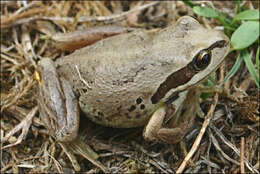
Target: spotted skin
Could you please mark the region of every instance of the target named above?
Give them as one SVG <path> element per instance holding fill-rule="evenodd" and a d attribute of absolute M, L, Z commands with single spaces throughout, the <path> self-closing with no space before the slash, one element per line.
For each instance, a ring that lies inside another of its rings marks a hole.
<path fill-rule="evenodd" d="M 167 78 L 190 63 L 195 55 L 201 50 L 207 48 L 218 40 L 226 39 L 222 33 L 212 30 L 205 29 L 196 20 L 189 17 L 183 17 L 175 24 L 159 31 L 149 32 L 141 30 L 105 39 L 92 45 L 79 50 L 70 55 L 57 60 L 58 74 L 68 80 L 72 87 L 79 97 L 79 106 L 89 119 L 97 123 L 107 126 L 124 128 L 144 126 L 156 109 L 163 105 L 178 93 L 187 89 L 208 76 L 211 71 L 215 70 L 223 58 L 229 48 L 217 48 L 212 51 L 212 57 L 218 57 L 212 60 L 210 65 L 202 71 L 193 73 L 191 77 L 184 83 L 181 76 L 174 76 L 176 79 L 168 81 L 175 84 L 170 88 L 161 88 L 166 90 L 158 92 L 159 87 L 167 82 Z M 157 93 L 160 94 L 153 103 L 152 97 Z"/>

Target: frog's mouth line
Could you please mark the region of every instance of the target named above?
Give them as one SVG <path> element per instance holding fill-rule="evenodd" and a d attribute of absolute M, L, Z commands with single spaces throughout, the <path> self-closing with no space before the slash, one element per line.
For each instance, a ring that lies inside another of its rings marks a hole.
<path fill-rule="evenodd" d="M 160 84 L 159 88 L 157 90 L 151 98 L 151 102 L 154 104 L 158 103 L 168 92 L 170 90 L 179 86 L 183 85 L 192 79 L 193 76 L 207 68 L 208 66 L 203 69 L 199 70 L 195 69 L 193 63 L 194 65 L 194 59 L 196 59 L 196 55 L 189 64 L 176 72 L 173 73 L 168 76 L 164 82 Z M 221 48 L 225 46 L 226 46 L 227 42 L 226 40 L 221 40 L 214 43 L 204 50 L 212 50 L 215 48 Z M 207 64 L 210 65 L 210 64 L 211 63 Z"/>

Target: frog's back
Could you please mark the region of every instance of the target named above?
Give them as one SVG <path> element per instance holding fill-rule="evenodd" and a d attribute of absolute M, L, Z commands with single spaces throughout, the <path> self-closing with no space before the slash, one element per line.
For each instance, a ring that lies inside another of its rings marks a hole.
<path fill-rule="evenodd" d="M 125 34 L 109 38 L 98 42 L 90 46 L 77 51 L 71 55 L 63 58 L 57 61 L 59 73 L 67 79 L 73 85 L 73 89 L 80 95 L 79 102 L 81 108 L 92 121 L 108 126 L 119 127 L 135 127 L 143 125 L 147 122 L 152 112 L 162 103 L 153 104 L 151 100 L 152 96 L 160 85 L 174 68 L 178 68 L 172 62 L 176 58 L 168 56 L 175 52 L 181 55 L 174 55 L 178 58 L 185 53 L 186 50 L 173 51 L 178 49 L 177 45 L 182 43 L 173 40 L 176 44 L 166 42 L 158 43 L 153 33 L 138 31 L 133 33 Z M 167 46 L 171 44 L 171 47 Z"/>

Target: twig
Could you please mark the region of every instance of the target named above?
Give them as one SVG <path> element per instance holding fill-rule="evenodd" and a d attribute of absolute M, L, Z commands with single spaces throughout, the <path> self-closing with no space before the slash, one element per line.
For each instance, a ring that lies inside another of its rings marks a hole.
<path fill-rule="evenodd" d="M 4 114 L 5 113 L 9 115 L 12 115 L 13 117 L 21 122 L 26 116 L 27 114 L 28 116 L 29 110 L 23 108 L 15 105 L 13 105 L 9 107 L 4 110 Z M 44 126 L 44 125 L 40 119 L 36 117 L 32 117 L 34 118 L 32 120 L 33 126 Z"/>
<path fill-rule="evenodd" d="M 1 168 L 0 172 L 3 173 L 8 169 L 14 166 L 14 161 L 11 161 L 11 162 L 4 166 L 3 164 L 1 167 Z"/>
<path fill-rule="evenodd" d="M 167 174 L 170 172 L 166 170 L 157 162 L 159 161 L 156 160 L 149 160 L 149 163 L 153 165 L 163 173 Z"/>
<path fill-rule="evenodd" d="M 79 76 L 80 80 L 86 85 L 87 89 L 91 89 L 91 88 L 86 80 L 83 78 L 82 77 L 80 73 L 79 69 L 77 65 L 75 65 L 75 67 Z"/>
<path fill-rule="evenodd" d="M 189 160 L 194 154 L 198 148 L 198 147 L 205 132 L 210 122 L 213 117 L 213 113 L 217 104 L 219 95 L 220 94 L 216 93 L 213 99 L 213 103 L 210 108 L 206 116 L 201 129 L 199 134 L 196 139 L 191 149 L 188 153 L 178 169 L 177 169 L 176 173 L 182 173 L 185 168 L 187 163 Z M 223 81 L 224 77 L 223 76 L 224 74 L 222 66 L 220 68 L 220 80 L 218 81 Z"/>
<path fill-rule="evenodd" d="M 240 170 L 241 174 L 244 174 L 245 173 L 244 158 L 244 154 L 245 142 L 245 138 L 243 137 L 241 137 L 240 148 Z"/>
<path fill-rule="evenodd" d="M 210 154 L 209 156 L 212 143 L 212 141 L 213 140 L 209 139 L 209 144 L 207 150 L 206 157 L 207 163 L 208 173 L 211 174 L 211 167 L 209 161 L 210 163 Z M 210 132 L 209 133 L 210 135 Z"/>
<path fill-rule="evenodd" d="M 32 122 L 32 119 L 36 112 L 37 112 L 38 108 L 38 106 L 37 106 L 33 108 L 28 114 L 24 120 L 17 125 L 2 139 L 1 143 L 5 142 L 6 141 L 13 135 L 17 132 L 22 129 L 22 132 L 15 143 L 10 144 L 3 147 L 1 148 L 3 149 L 14 146 L 20 143 L 25 136 L 26 136 Z"/>
<path fill-rule="evenodd" d="M 58 170 L 59 173 L 62 173 L 62 169 L 61 171 L 62 167 L 60 164 L 52 155 L 48 154 L 48 155 L 53 161 L 55 165 L 57 170 Z"/>
<path fill-rule="evenodd" d="M 88 160 L 94 165 L 101 169 L 104 173 L 110 173 L 110 170 L 98 161 L 97 158 L 99 157 L 88 145 L 83 142 L 82 141 L 78 136 L 73 142 L 69 143 L 59 143 L 63 149 L 63 150 L 67 150 L 65 152 L 72 161 L 70 162 L 76 162 L 74 161 L 77 159 L 70 155 L 74 155 L 70 152 L 74 152 L 74 154 L 79 154 Z"/>
<path fill-rule="evenodd" d="M 216 125 L 211 124 L 210 127 L 213 128 L 211 129 L 215 131 L 216 135 L 218 135 L 221 139 L 223 142 L 224 143 L 229 147 L 239 156 L 240 156 L 240 152 L 225 136 L 214 126 Z M 244 161 L 249 170 L 254 173 L 258 173 L 259 174 L 259 171 L 252 166 L 246 158 L 244 158 Z"/>
<path fill-rule="evenodd" d="M 186 166 L 186 164 L 189 160 L 194 154 L 199 146 L 201 140 L 205 132 L 208 125 L 209 125 L 211 118 L 212 120 L 213 114 L 213 113 L 215 109 L 218 99 L 218 93 L 216 93 L 213 100 L 213 103 L 210 108 L 206 116 L 201 129 L 199 134 L 196 139 L 191 149 L 188 153 L 180 166 L 177 170 L 176 173 L 182 173 Z"/>
<path fill-rule="evenodd" d="M 79 169 L 81 169 L 79 164 L 73 153 L 64 145 L 66 144 L 60 143 L 59 144 L 62 148 L 65 153 L 71 162 L 72 165 L 75 171 L 77 171 L 77 172 L 81 170 Z"/>
<path fill-rule="evenodd" d="M 25 6 L 20 8 L 15 12 L 12 14 L 11 18 L 13 18 L 22 12 L 23 12 L 32 7 L 35 5 L 36 5 L 39 3 L 36 1 L 32 2 L 30 4 L 26 5 Z"/>
<path fill-rule="evenodd" d="M 101 16 L 89 17 L 83 16 L 79 17 L 77 21 L 80 22 L 102 22 L 109 21 L 111 22 L 117 20 L 122 20 L 128 15 L 137 11 L 146 9 L 147 8 L 155 5 L 159 3 L 160 3 L 160 1 L 157 1 L 137 7 L 125 12 L 119 13 L 121 14 L 116 14 L 108 16 Z M 8 25 L 4 25 L 0 27 L 3 28 L 7 28 L 26 23 L 36 20 L 45 20 L 58 21 L 69 22 L 71 23 L 75 21 L 75 18 L 73 17 L 55 17 L 39 16 L 35 16 L 33 17 L 25 18 L 18 20 L 15 22 Z"/>
<path fill-rule="evenodd" d="M 44 8 L 34 8 L 36 9 L 32 9 L 28 11 L 26 11 L 22 13 L 16 14 L 9 17 L 2 17 L 1 24 L 1 28 L 3 29 L 14 26 L 21 24 L 24 24 L 19 22 L 22 21 L 26 19 L 33 19 L 34 17 L 30 17 L 30 16 L 34 16 L 33 15 L 41 13 L 46 11 L 46 9 Z M 35 17 L 36 18 L 41 16 L 35 16 Z"/>
<path fill-rule="evenodd" d="M 239 165 L 239 162 L 236 161 L 232 159 L 221 149 L 219 144 L 215 137 L 214 137 L 212 133 L 208 135 L 211 137 L 209 138 L 211 138 L 214 145 L 217 150 L 221 153 L 224 158 L 233 163 L 237 165 Z"/>

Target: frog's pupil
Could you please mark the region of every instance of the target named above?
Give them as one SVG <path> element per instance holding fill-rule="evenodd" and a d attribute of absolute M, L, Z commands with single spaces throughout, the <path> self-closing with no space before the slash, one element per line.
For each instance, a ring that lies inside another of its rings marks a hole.
<path fill-rule="evenodd" d="M 199 62 L 202 66 L 207 65 L 210 63 L 211 57 L 209 53 L 208 53 L 204 55 L 203 56 L 200 62 Z"/>
<path fill-rule="evenodd" d="M 211 57 L 210 54 L 205 54 L 207 55 L 204 55 L 202 60 L 203 60 L 204 63 L 208 64 L 209 62 Z"/>

